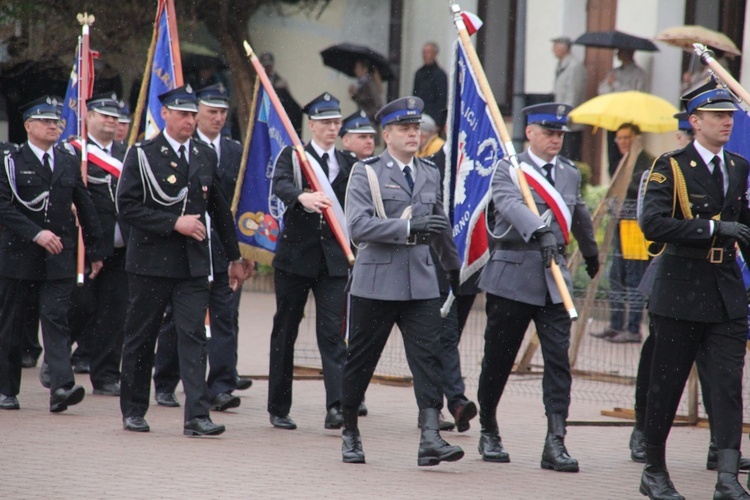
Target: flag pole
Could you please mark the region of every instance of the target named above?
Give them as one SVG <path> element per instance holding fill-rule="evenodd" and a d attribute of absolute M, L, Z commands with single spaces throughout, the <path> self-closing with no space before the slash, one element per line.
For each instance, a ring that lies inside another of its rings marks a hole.
<path fill-rule="evenodd" d="M 303 145 L 289 119 L 263 67 L 248 42 L 244 40 L 244 46 L 255 71 L 280 118 L 293 144 L 293 148 L 297 152 L 302 172 L 314 191 L 324 191 L 306 156 Z M 331 207 L 326 207 L 322 211 L 332 231 L 344 253 L 350 265 L 354 264 L 354 257 L 348 240 L 338 222 Z"/>
<path fill-rule="evenodd" d="M 160 0 L 157 9 L 152 36 L 147 55 L 147 59 L 137 103 L 132 122 L 133 123 L 128 140 L 128 146 L 132 146 L 136 141 L 138 137 L 141 120 L 147 97 L 156 45 L 158 38 L 160 17 L 165 8 L 165 4 L 164 0 Z"/>
<path fill-rule="evenodd" d="M 81 174 L 84 185 L 87 185 L 88 164 L 87 147 L 87 130 L 86 121 L 87 111 L 86 102 L 91 96 L 91 78 L 89 65 L 90 55 L 89 35 L 90 27 L 95 22 L 95 17 L 85 12 L 77 15 L 77 20 L 82 26 L 81 44 L 79 53 L 78 70 L 79 77 L 77 101 L 79 126 L 78 135 L 80 139 L 82 148 L 81 161 Z M 78 238 L 76 282 L 78 286 L 83 286 L 85 278 L 85 251 L 82 228 L 79 222 Z"/>
<path fill-rule="evenodd" d="M 175 77 L 175 88 L 183 85 L 184 84 L 178 31 L 177 26 L 177 21 L 174 3 L 174 0 L 167 0 L 166 9 L 167 20 L 169 29 L 169 41 L 172 54 L 173 70 Z"/>
<path fill-rule="evenodd" d="M 469 60 L 474 70 L 481 90 L 485 97 L 489 111 L 501 137 L 508 159 L 518 174 L 519 187 L 525 203 L 532 212 L 538 216 L 538 211 L 525 176 L 519 165 L 515 148 L 509 135 L 488 80 L 471 41 L 464 22 L 461 16 L 461 8 L 456 4 L 451 2 L 451 9 L 454 19 L 454 23 Z M 559 265 L 553 260 L 550 267 L 551 272 L 560 294 L 565 308 L 572 320 L 579 318 Z"/>
<path fill-rule="evenodd" d="M 730 73 L 715 60 L 714 53 L 703 44 L 695 43 L 693 45 L 695 53 L 699 56 L 701 61 L 711 69 L 725 87 L 727 87 L 733 92 L 740 102 L 744 101 L 746 105 L 750 105 L 750 94 L 732 77 Z"/>
<path fill-rule="evenodd" d="M 236 183 L 231 205 L 232 214 L 236 217 L 242 186 L 242 179 L 244 179 L 247 166 L 247 162 L 249 154 L 249 150 L 255 123 L 257 102 L 260 84 L 260 80 L 256 77 L 254 84 L 248 122 L 246 129 L 245 139 L 243 145 L 243 150 L 240 165 L 240 170 L 238 176 L 238 182 Z"/>

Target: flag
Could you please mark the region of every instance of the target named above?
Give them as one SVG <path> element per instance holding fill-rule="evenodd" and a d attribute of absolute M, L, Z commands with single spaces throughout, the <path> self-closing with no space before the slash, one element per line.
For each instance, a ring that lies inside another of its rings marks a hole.
<path fill-rule="evenodd" d="M 462 43 L 458 39 L 452 77 L 449 108 L 449 158 L 446 167 L 444 198 L 452 222 L 454 239 L 462 262 L 460 275 L 462 284 L 488 261 L 489 251 L 485 209 L 491 197 L 490 186 L 495 164 L 503 155 L 499 133 L 493 121 L 485 98 L 482 93 Z"/>
<path fill-rule="evenodd" d="M 470 36 L 477 32 L 482 26 L 483 22 L 478 16 L 470 12 L 462 11 L 461 13 L 461 17 L 466 27 L 467 31 Z"/>
<path fill-rule="evenodd" d="M 734 114 L 734 123 L 731 135 L 729 140 L 725 147 L 728 151 L 737 153 L 750 160 L 750 117 L 746 111 L 742 109 L 738 109 Z"/>
<path fill-rule="evenodd" d="M 179 54 L 175 55 L 169 18 L 170 13 L 166 2 L 162 0 L 159 7 L 160 11 L 158 23 L 158 36 L 154 53 L 147 100 L 145 134 L 145 138 L 153 138 L 164 128 L 164 122 L 161 116 L 161 105 L 158 96 L 182 85 L 182 75 L 177 75 L 175 69 L 175 59 Z"/>
<path fill-rule="evenodd" d="M 79 102 L 79 63 L 81 60 L 81 54 L 82 42 L 80 37 L 76 49 L 76 54 L 65 95 L 62 109 L 60 126 L 61 134 L 58 142 L 68 140 L 72 137 L 79 137 L 81 129 Z M 84 95 L 90 96 L 93 90 L 94 78 L 94 68 L 93 59 L 99 55 L 96 52 L 90 51 L 87 60 L 89 68 L 89 87 Z M 83 101 L 82 105 L 86 105 Z"/>
<path fill-rule="evenodd" d="M 238 238 L 243 256 L 270 266 L 275 250 L 284 208 L 283 204 L 274 194 L 272 188 L 273 171 L 276 159 L 284 148 L 292 145 L 292 140 L 287 133 L 281 120 L 264 89 L 258 90 L 256 110 L 246 163 L 242 177 L 235 219 Z"/>

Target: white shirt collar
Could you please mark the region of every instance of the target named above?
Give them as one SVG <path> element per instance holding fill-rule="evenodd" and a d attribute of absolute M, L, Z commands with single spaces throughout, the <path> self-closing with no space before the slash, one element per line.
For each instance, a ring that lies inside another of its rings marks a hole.
<path fill-rule="evenodd" d="M 209 139 L 208 136 L 203 133 L 200 129 L 196 128 L 198 135 L 200 139 L 208 144 L 213 144 L 215 149 L 218 155 L 220 147 L 221 134 L 218 134 L 214 140 Z"/>
<path fill-rule="evenodd" d="M 88 137 L 88 141 L 104 151 L 105 148 L 109 152 L 110 156 L 112 152 L 112 148 L 114 141 L 110 141 L 110 143 L 106 145 L 100 143 L 90 135 Z"/>
<path fill-rule="evenodd" d="M 394 157 L 393 159 L 399 167 L 402 172 L 407 165 L 409 165 L 411 172 L 413 178 L 414 178 L 416 171 L 414 163 L 414 159 L 412 157 L 412 161 L 407 164 L 403 163 L 399 160 Z"/>
<path fill-rule="evenodd" d="M 36 146 L 29 141 L 26 142 L 32 151 L 39 160 L 42 165 L 44 164 L 43 157 L 45 153 L 49 155 L 50 161 L 50 165 L 53 166 L 54 164 L 54 147 L 51 147 L 46 151 Z"/>
<path fill-rule="evenodd" d="M 310 143 L 314 150 L 321 159 L 324 153 L 328 153 L 329 163 L 330 164 L 332 158 L 335 162 L 335 144 L 331 146 L 328 150 L 325 150 L 315 142 L 314 138 Z"/>
<path fill-rule="evenodd" d="M 190 143 L 190 139 L 189 139 L 183 143 L 178 142 L 169 135 L 165 129 L 163 132 L 164 136 L 174 151 L 177 156 L 179 156 L 179 150 L 180 146 L 185 146 L 185 152 L 186 160 L 190 161 L 189 160 Z"/>
<path fill-rule="evenodd" d="M 536 155 L 532 152 L 531 148 L 527 148 L 527 152 L 530 157 L 539 168 L 542 168 L 545 164 L 549 163 L 554 166 L 557 162 L 557 156 L 553 157 L 548 163 Z M 554 173 L 554 168 L 553 171 Z"/>
<path fill-rule="evenodd" d="M 699 142 L 696 138 L 693 142 L 695 148 L 698 153 L 711 172 L 713 168 L 711 162 L 714 156 L 718 156 L 721 161 L 722 166 L 724 162 L 724 151 L 722 147 L 719 153 L 714 153 L 709 150 L 699 143 Z"/>

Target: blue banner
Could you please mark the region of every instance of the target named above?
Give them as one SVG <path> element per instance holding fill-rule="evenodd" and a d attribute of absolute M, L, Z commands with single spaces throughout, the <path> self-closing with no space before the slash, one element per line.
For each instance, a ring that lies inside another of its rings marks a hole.
<path fill-rule="evenodd" d="M 147 101 L 146 114 L 145 138 L 153 138 L 164 128 L 164 122 L 161 116 L 161 104 L 157 96 L 176 88 L 176 77 L 174 73 L 174 59 L 172 51 L 170 34 L 167 16 L 167 10 L 164 6 L 159 17 L 159 26 L 158 37 L 155 49 Z"/>
<path fill-rule="evenodd" d="M 461 277 L 462 283 L 483 266 L 489 258 L 488 240 L 484 210 L 490 199 L 490 186 L 495 165 L 503 155 L 500 138 L 464 48 L 458 40 L 452 85 L 451 104 L 449 113 L 450 133 L 450 160 L 447 166 L 447 174 L 449 211 L 453 227 L 454 240 L 462 260 Z"/>
<path fill-rule="evenodd" d="M 236 213 L 237 234 L 243 256 L 270 266 L 275 250 L 284 208 L 282 203 L 273 193 L 272 184 L 274 165 L 277 157 L 284 148 L 292 144 L 280 118 L 262 87 L 258 93 L 255 118 L 249 148 L 247 163 L 244 170 Z"/>
<path fill-rule="evenodd" d="M 729 142 L 724 147 L 729 151 L 737 153 L 750 160 L 750 117 L 745 111 L 738 109 L 734 114 L 734 124 Z"/>
<path fill-rule="evenodd" d="M 81 47 L 79 41 L 76 51 L 76 56 L 74 61 L 65 95 L 62 109 L 60 126 L 61 134 L 58 142 L 68 140 L 72 137 L 78 137 L 79 134 L 78 127 L 78 64 L 80 51 Z"/>

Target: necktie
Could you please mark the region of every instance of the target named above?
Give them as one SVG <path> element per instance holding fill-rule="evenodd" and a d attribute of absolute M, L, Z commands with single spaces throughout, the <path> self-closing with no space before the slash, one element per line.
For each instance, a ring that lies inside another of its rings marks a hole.
<path fill-rule="evenodd" d="M 108 148 L 102 148 L 103 152 L 108 155 L 110 154 L 108 153 L 110 153 Z"/>
<path fill-rule="evenodd" d="M 545 172 L 545 176 L 549 183 L 553 186 L 554 186 L 554 181 L 552 175 L 552 171 L 554 167 L 552 164 L 548 163 L 543 166 L 543 168 Z"/>
<path fill-rule="evenodd" d="M 724 183 L 723 174 L 721 168 L 721 160 L 718 156 L 714 156 L 711 162 L 713 164 L 713 168 L 712 177 L 717 186 L 722 194 L 724 194 Z"/>
<path fill-rule="evenodd" d="M 329 173 L 328 162 L 328 160 L 329 156 L 327 152 L 321 156 L 321 166 L 327 177 Z"/>
<path fill-rule="evenodd" d="M 44 167 L 45 167 L 51 171 L 52 169 L 50 161 L 50 156 L 48 153 L 44 153 L 43 158 L 43 163 Z"/>
<path fill-rule="evenodd" d="M 409 165 L 406 165 L 403 170 L 403 174 L 409 186 L 411 191 L 413 191 L 414 186 L 414 182 L 413 178 L 411 174 L 411 169 Z"/>

